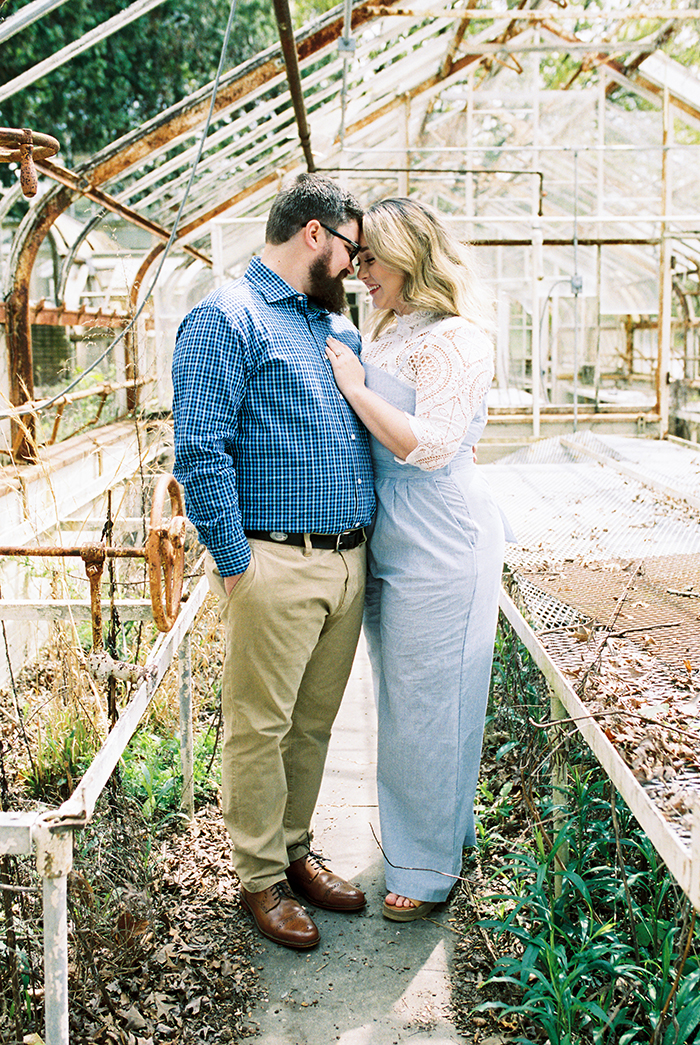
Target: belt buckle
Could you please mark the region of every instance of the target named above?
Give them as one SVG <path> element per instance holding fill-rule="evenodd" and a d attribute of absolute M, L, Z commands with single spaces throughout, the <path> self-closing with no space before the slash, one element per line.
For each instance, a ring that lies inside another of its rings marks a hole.
<path fill-rule="evenodd" d="M 338 553 L 341 549 L 341 541 L 344 536 L 352 532 L 351 530 L 346 530 L 339 533 L 336 537 L 336 542 L 334 551 Z"/>

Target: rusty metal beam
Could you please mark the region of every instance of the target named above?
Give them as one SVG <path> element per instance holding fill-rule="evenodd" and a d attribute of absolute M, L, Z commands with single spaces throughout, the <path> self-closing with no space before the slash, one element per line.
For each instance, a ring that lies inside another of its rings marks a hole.
<path fill-rule="evenodd" d="M 635 71 L 634 76 L 628 76 L 627 70 L 623 70 L 623 74 L 628 77 L 632 86 L 637 85 L 653 94 L 661 100 L 663 100 L 664 88 L 646 79 L 643 72 Z M 700 120 L 700 109 L 682 98 L 669 89 L 669 100 L 673 107 L 679 109 L 695 119 Z"/>
<path fill-rule="evenodd" d="M 82 326 L 88 328 L 111 328 L 126 325 L 130 317 L 126 312 L 119 310 L 104 312 L 99 307 L 97 310 L 88 308 L 84 305 L 77 309 L 72 309 L 62 306 L 46 305 L 43 299 L 31 305 L 29 309 L 29 321 L 31 325 L 48 326 Z M 4 301 L 0 301 L 0 323 L 6 323 L 6 309 Z"/>
<path fill-rule="evenodd" d="M 111 195 L 89 183 L 85 177 L 49 160 L 40 161 L 36 160 L 36 167 L 52 179 L 97 203 L 108 210 L 159 239 L 167 242 L 171 234 L 168 230 L 140 214 L 135 210 L 120 202 Z M 182 244 L 182 250 L 210 266 L 212 262 L 208 256 L 193 248 Z"/>
<path fill-rule="evenodd" d="M 296 162 L 278 167 L 276 171 L 264 176 L 254 183 L 201 214 L 198 218 L 182 228 L 183 237 L 192 234 L 200 227 L 223 213 L 231 207 L 236 205 L 268 185 L 277 184 L 283 175 L 297 166 Z"/>
<path fill-rule="evenodd" d="M 440 71 L 441 78 L 445 78 L 450 74 L 457 50 L 462 42 L 467 30 L 469 26 L 469 15 L 473 14 L 477 0 L 468 0 L 467 7 L 462 13 L 463 16 L 453 34 L 443 61 Z"/>
<path fill-rule="evenodd" d="M 310 135 L 297 52 L 288 0 L 273 0 L 281 46 L 284 57 L 288 84 L 296 119 L 300 141 L 309 172 L 314 172 L 316 168 L 311 147 Z"/>
<path fill-rule="evenodd" d="M 39 169 L 57 181 L 61 187 L 47 194 L 44 206 L 39 206 L 36 212 L 29 212 L 17 234 L 23 246 L 17 254 L 12 275 L 13 286 L 4 306 L 11 385 L 11 405 L 17 406 L 34 399 L 33 364 L 29 292 L 31 274 L 41 243 L 56 219 L 78 195 L 84 195 L 160 239 L 168 240 L 170 233 L 117 201 L 107 193 L 92 186 L 75 173 L 49 160 L 36 160 Z M 12 421 L 11 441 L 16 457 L 21 460 L 33 459 L 36 422 L 34 415 L 29 415 L 21 422 Z M 211 260 L 195 248 L 184 246 L 187 252 L 208 264 Z"/>
<path fill-rule="evenodd" d="M 138 405 L 138 392 L 141 382 L 138 377 L 137 354 L 137 328 L 134 324 L 126 333 L 124 338 L 125 372 L 128 381 L 127 398 L 127 410 L 131 412 L 135 411 Z M 142 262 L 130 289 L 130 306 L 132 315 L 136 314 L 138 307 L 138 295 L 142 284 L 148 270 L 154 261 L 165 249 L 165 243 L 157 243 L 145 257 Z"/>
<path fill-rule="evenodd" d="M 41 243 L 56 219 L 73 201 L 75 195 L 62 186 L 38 212 L 28 212 L 17 233 L 18 238 L 22 235 L 22 249 L 14 260 L 12 293 L 6 298 L 5 308 L 11 404 L 16 406 L 34 398 L 33 365 L 31 335 L 31 325 L 29 319 L 29 290 L 31 274 Z M 21 422 L 15 421 L 11 422 L 11 442 L 17 457 L 23 460 L 33 459 L 36 428 L 36 419 L 31 415 Z"/>
<path fill-rule="evenodd" d="M 207 85 L 138 129 L 113 143 L 81 165 L 78 171 L 89 175 L 92 184 L 101 184 L 147 158 L 155 150 L 167 143 L 194 133 L 206 118 L 211 100 L 211 85 Z M 286 73 L 281 48 L 270 48 L 223 77 L 219 86 L 214 111 L 215 118 L 243 101 L 248 93 L 278 75 Z M 343 33 L 343 17 L 328 14 L 316 29 L 308 28 L 296 38 L 296 52 L 301 63 L 338 39 Z M 355 28 L 376 17 L 369 4 L 361 4 L 352 10 L 352 27 Z M 387 6 L 393 6 L 393 0 L 388 0 Z"/>

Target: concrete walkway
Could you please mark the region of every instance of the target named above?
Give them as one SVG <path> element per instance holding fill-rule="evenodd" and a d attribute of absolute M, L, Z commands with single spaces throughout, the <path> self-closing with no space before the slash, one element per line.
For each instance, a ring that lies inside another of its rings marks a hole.
<path fill-rule="evenodd" d="M 311 952 L 293 952 L 262 939 L 263 955 L 256 963 L 269 1000 L 251 1014 L 260 1027 L 260 1045 L 393 1045 L 403 1042 L 448 1045 L 465 1042 L 449 1018 L 449 985 L 447 971 L 455 939 L 446 906 L 437 907 L 428 919 L 402 926 L 382 918 L 381 907 L 385 893 L 382 860 L 370 826 L 379 834 L 375 778 L 376 750 L 376 722 L 366 650 L 361 645 L 334 732 L 314 827 L 314 843 L 336 871 L 359 885 L 368 896 L 368 906 L 362 913 L 341 915 L 308 907 L 322 934 L 321 944 Z"/>

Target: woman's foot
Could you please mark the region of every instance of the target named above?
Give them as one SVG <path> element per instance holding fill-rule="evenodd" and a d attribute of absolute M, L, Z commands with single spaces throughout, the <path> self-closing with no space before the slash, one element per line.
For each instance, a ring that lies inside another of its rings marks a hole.
<path fill-rule="evenodd" d="M 390 906 L 394 906 L 398 908 L 408 908 L 415 907 L 421 902 L 393 893 L 388 893 L 385 899 L 385 903 Z"/>
<path fill-rule="evenodd" d="M 385 899 L 383 907 L 383 916 L 390 920 L 404 922 L 421 919 L 426 916 L 435 906 L 434 902 L 421 901 L 409 898 L 398 894 L 388 893 Z"/>

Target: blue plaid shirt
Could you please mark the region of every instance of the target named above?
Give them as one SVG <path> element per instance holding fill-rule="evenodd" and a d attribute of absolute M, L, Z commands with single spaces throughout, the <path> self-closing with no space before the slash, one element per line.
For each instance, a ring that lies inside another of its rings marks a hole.
<path fill-rule="evenodd" d="M 213 292 L 186 315 L 178 331 L 173 361 L 176 478 L 184 485 L 188 515 L 224 577 L 244 572 L 250 562 L 250 548 L 243 530 L 252 529 L 291 532 L 335 533 L 369 524 L 375 505 L 367 432 L 338 390 L 325 354 L 326 338 L 330 333 L 360 353 L 360 334 L 347 319 L 324 310 L 284 282 L 256 256 L 242 278 Z"/>

